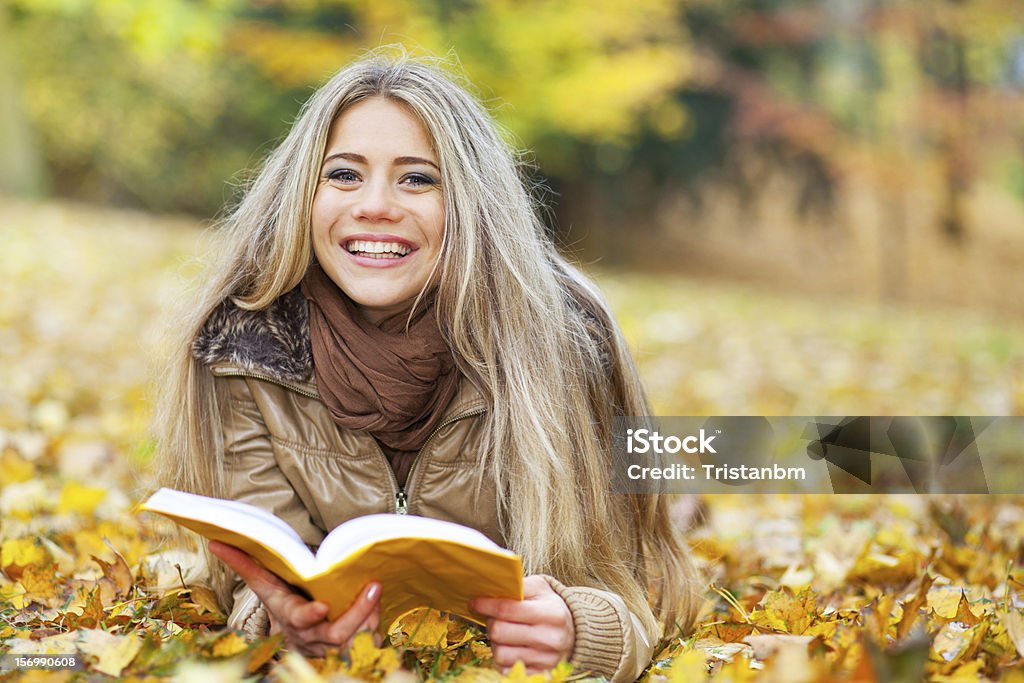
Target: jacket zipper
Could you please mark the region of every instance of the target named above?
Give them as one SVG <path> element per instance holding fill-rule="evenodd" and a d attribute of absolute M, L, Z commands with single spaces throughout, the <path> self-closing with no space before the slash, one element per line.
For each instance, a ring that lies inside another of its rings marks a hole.
<path fill-rule="evenodd" d="M 321 399 L 319 394 L 280 380 L 268 375 L 251 371 L 237 370 L 229 370 L 225 372 L 214 372 L 219 376 L 228 376 L 247 377 L 264 381 L 295 392 L 311 399 Z M 374 442 L 387 470 L 396 491 L 395 498 L 395 513 L 401 515 L 408 514 L 409 492 L 398 484 L 397 478 L 381 448 Z M 466 418 L 484 414 L 487 409 L 479 408 L 455 416 L 445 421 L 433 430 L 415 456 L 407 476 L 407 483 L 411 482 L 415 467 L 422 453 L 429 443 L 440 430 L 453 423 Z"/>
<path fill-rule="evenodd" d="M 292 391 L 308 398 L 317 399 L 321 398 L 318 393 L 304 389 L 298 386 L 280 380 L 272 376 L 251 371 L 238 370 L 218 371 L 214 370 L 214 374 L 218 376 L 227 377 L 246 377 L 261 380 L 281 387 Z"/>
<path fill-rule="evenodd" d="M 414 458 L 406 478 L 407 486 L 411 483 L 417 462 L 429 443 L 441 429 L 463 419 L 484 414 L 487 409 L 480 408 L 454 416 L 446 420 L 436 427 L 424 442 Z M 397 477 L 379 445 L 378 450 L 384 460 L 391 479 L 396 489 L 395 502 L 395 512 L 399 515 L 408 514 L 408 503 L 412 493 L 406 488 L 398 485 Z"/>

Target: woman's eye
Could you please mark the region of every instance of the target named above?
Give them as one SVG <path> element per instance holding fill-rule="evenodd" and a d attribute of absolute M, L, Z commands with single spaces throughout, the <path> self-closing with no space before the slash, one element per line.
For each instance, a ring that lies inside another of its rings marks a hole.
<path fill-rule="evenodd" d="M 402 178 L 403 183 L 416 187 L 423 187 L 432 186 L 437 184 L 437 180 L 429 175 L 421 173 L 411 173 Z"/>
<path fill-rule="evenodd" d="M 359 179 L 357 174 L 353 171 L 349 169 L 337 169 L 329 172 L 325 175 L 328 179 L 345 183 L 357 182 Z"/>

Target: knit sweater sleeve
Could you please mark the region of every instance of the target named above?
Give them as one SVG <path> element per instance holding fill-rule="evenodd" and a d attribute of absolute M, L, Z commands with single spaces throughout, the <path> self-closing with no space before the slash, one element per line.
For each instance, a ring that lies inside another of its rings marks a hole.
<path fill-rule="evenodd" d="M 227 622 L 228 627 L 242 631 L 246 640 L 251 642 L 268 634 L 270 626 L 268 612 L 256 594 L 243 582 L 239 581 L 233 593 L 234 599 L 233 606 Z"/>
<path fill-rule="evenodd" d="M 657 636 L 647 632 L 641 619 L 630 611 L 621 597 L 613 593 L 590 587 L 567 587 L 552 577 L 544 576 L 552 589 L 566 602 L 575 624 L 575 646 L 570 662 L 577 672 L 606 677 L 613 683 L 627 683 L 635 680 L 651 661 Z"/>

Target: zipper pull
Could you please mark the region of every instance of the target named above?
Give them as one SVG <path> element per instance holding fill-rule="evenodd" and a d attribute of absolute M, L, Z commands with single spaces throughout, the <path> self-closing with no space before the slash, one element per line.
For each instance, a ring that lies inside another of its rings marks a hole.
<path fill-rule="evenodd" d="M 399 489 L 396 495 L 396 514 L 403 515 L 407 514 L 407 498 L 404 489 Z"/>

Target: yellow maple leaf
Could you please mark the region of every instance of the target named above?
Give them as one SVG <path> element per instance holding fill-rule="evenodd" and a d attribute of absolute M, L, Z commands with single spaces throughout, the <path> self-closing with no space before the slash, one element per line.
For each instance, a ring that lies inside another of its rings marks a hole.
<path fill-rule="evenodd" d="M 693 649 L 682 653 L 673 659 L 668 672 L 668 683 L 696 683 L 707 679 L 707 655 L 702 651 Z"/>
<path fill-rule="evenodd" d="M 481 662 L 489 662 L 493 655 L 490 645 L 484 642 L 476 640 L 473 640 L 470 644 L 470 649 L 474 657 Z"/>
<path fill-rule="evenodd" d="M 6 451 L 0 458 L 0 480 L 6 484 L 18 483 L 31 480 L 35 475 L 35 469 L 32 463 L 22 459 L 12 452 Z"/>
<path fill-rule="evenodd" d="M 19 582 L 0 585 L 0 599 L 6 600 L 16 609 L 20 610 L 25 608 L 29 601 L 26 597 L 27 589 Z"/>
<path fill-rule="evenodd" d="M 784 591 L 770 591 L 765 594 L 758 606 L 751 614 L 751 619 L 754 623 L 780 631 L 796 635 L 803 634 L 817 616 L 816 601 L 813 591 L 803 590 L 795 595 L 791 595 Z"/>
<path fill-rule="evenodd" d="M 230 631 L 217 639 L 212 648 L 212 655 L 215 657 L 229 657 L 240 653 L 244 651 L 248 648 L 248 644 L 243 637 L 234 631 Z"/>
<path fill-rule="evenodd" d="M 960 621 L 970 625 L 978 624 L 979 619 L 970 608 L 970 603 L 961 587 L 949 586 L 937 586 L 928 591 L 928 604 L 934 611 L 937 616 L 947 621 Z"/>
<path fill-rule="evenodd" d="M 75 481 L 68 481 L 63 487 L 58 504 L 58 512 L 65 513 L 73 513 L 83 515 L 92 515 L 99 504 L 107 495 L 106 489 L 85 486 Z"/>
<path fill-rule="evenodd" d="M 444 648 L 447 644 L 449 617 L 433 609 L 425 611 L 413 629 L 409 642 L 414 646 L 434 646 Z"/>
<path fill-rule="evenodd" d="M 913 580 L 917 575 L 922 558 L 917 552 L 904 551 L 893 554 L 889 554 L 878 552 L 865 554 L 858 558 L 847 575 L 847 580 L 859 580 L 874 584 L 899 583 Z"/>
<path fill-rule="evenodd" d="M 479 636 L 477 632 L 465 622 L 458 620 L 449 620 L 448 626 L 447 639 L 448 644 L 446 649 L 452 651 L 457 649 Z"/>
<path fill-rule="evenodd" d="M 49 555 L 43 546 L 34 538 L 22 538 L 20 539 L 9 539 L 0 544 L 0 567 L 11 579 L 19 579 L 27 565 L 42 564 L 50 560 Z"/>
<path fill-rule="evenodd" d="M 397 651 L 389 647 L 377 648 L 374 643 L 372 634 L 365 631 L 359 633 L 354 637 L 352 646 L 349 653 L 351 662 L 349 669 L 350 675 L 357 677 L 367 677 L 376 671 L 385 674 L 399 667 L 400 663 Z"/>
<path fill-rule="evenodd" d="M 99 625 L 104 617 L 104 612 L 102 596 L 102 589 L 98 581 L 94 588 L 88 589 L 83 586 L 72 601 L 67 610 L 68 615 L 76 615 L 75 624 L 79 627 L 94 627 Z"/>
<path fill-rule="evenodd" d="M 20 585 L 24 587 L 27 599 L 35 600 L 48 606 L 55 606 L 49 604 L 50 599 L 54 598 L 59 585 L 56 575 L 56 565 L 52 563 L 43 563 L 26 567 L 19 581 Z"/>

